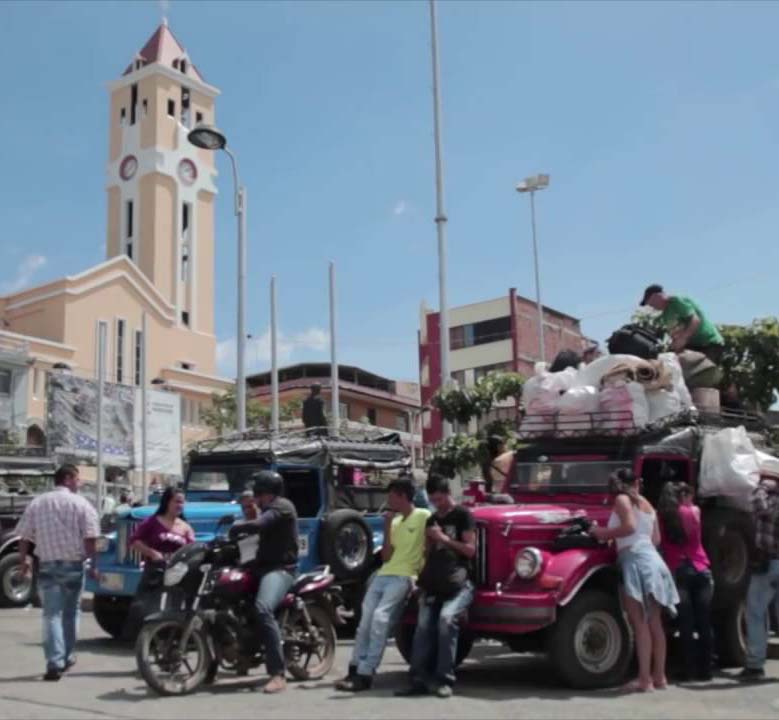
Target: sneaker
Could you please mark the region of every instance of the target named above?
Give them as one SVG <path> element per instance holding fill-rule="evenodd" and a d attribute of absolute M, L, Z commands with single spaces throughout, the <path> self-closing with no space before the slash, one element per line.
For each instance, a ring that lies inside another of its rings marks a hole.
<path fill-rule="evenodd" d="M 394 694 L 397 697 L 413 697 L 424 696 L 429 694 L 428 688 L 423 683 L 413 683 L 405 688 L 395 691 Z"/>
<path fill-rule="evenodd" d="M 59 681 L 62 675 L 61 671 L 55 668 L 48 668 L 42 680 L 49 681 Z"/>
<path fill-rule="evenodd" d="M 368 690 L 372 687 L 372 677 L 356 674 L 353 677 L 344 679 L 339 681 L 335 684 L 336 689 L 340 691 L 357 693 Z"/>
<path fill-rule="evenodd" d="M 282 675 L 275 675 L 266 684 L 263 689 L 263 693 L 268 694 L 276 694 L 285 691 L 287 688 L 287 683 L 286 678 Z"/>
<path fill-rule="evenodd" d="M 753 668 L 745 667 L 737 677 L 741 682 L 751 682 L 760 680 L 765 678 L 765 672 L 763 668 Z"/>
<path fill-rule="evenodd" d="M 448 685 L 442 685 L 437 688 L 436 693 L 437 698 L 447 699 L 453 697 L 453 688 Z"/>
<path fill-rule="evenodd" d="M 350 664 L 348 667 L 347 675 L 340 679 L 338 682 L 339 683 L 353 680 L 357 673 L 357 666 Z"/>

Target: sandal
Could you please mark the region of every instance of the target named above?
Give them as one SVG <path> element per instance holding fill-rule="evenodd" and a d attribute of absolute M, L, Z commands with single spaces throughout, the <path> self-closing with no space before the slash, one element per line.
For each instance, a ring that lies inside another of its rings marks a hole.
<path fill-rule="evenodd" d="M 638 680 L 634 680 L 629 682 L 622 686 L 621 692 L 626 693 L 645 693 L 654 691 L 654 687 L 651 683 L 647 686 L 643 686 Z"/>

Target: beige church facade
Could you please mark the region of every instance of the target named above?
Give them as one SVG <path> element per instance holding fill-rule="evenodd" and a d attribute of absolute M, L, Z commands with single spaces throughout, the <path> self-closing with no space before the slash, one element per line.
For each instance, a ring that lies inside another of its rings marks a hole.
<path fill-rule="evenodd" d="M 217 375 L 214 324 L 214 209 L 217 190 L 213 153 L 197 149 L 187 141 L 187 132 L 198 123 L 214 124 L 214 102 L 219 90 L 207 84 L 164 22 L 117 80 L 110 84 L 110 129 L 107 180 L 107 261 L 76 274 L 0 298 L 0 431 L 15 431 L 31 443 L 40 444 L 45 440 L 46 377 L 60 363 L 80 377 L 96 377 L 98 326 L 105 323 L 108 338 L 106 380 L 135 386 L 141 383 L 140 359 L 142 316 L 147 315 L 147 383 L 181 394 L 184 444 L 208 434 L 201 417 L 213 393 L 225 392 L 234 382 Z"/>

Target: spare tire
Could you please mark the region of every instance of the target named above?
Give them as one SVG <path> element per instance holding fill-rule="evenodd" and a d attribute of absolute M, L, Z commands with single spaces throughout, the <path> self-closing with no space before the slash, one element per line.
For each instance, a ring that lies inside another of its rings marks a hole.
<path fill-rule="evenodd" d="M 330 567 L 337 579 L 354 579 L 364 577 L 370 570 L 373 563 L 373 534 L 362 515 L 354 510 L 344 509 L 332 512 L 322 523 L 320 534 L 320 553 L 322 558 Z"/>
<path fill-rule="evenodd" d="M 703 543 L 710 560 L 715 589 L 714 604 L 715 608 L 731 608 L 737 605 L 745 596 L 750 576 L 750 561 L 754 554 L 754 528 L 750 514 L 738 510 L 725 508 L 711 508 L 703 511 Z"/>

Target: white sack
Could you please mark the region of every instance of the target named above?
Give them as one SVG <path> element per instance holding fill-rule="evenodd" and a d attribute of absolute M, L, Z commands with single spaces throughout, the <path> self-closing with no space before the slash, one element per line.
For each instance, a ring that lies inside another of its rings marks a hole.
<path fill-rule="evenodd" d="M 593 386 L 599 389 L 602 377 L 617 365 L 627 361 L 635 361 L 641 359 L 631 355 L 621 354 L 603 356 L 586 365 L 582 366 L 578 371 L 575 386 Z"/>
<path fill-rule="evenodd" d="M 591 386 L 573 387 L 564 393 L 559 400 L 559 427 L 561 431 L 568 430 L 591 430 L 593 426 L 593 419 L 592 414 L 599 412 L 599 395 L 597 389 Z"/>
<path fill-rule="evenodd" d="M 638 383 L 630 382 L 610 385 L 601 390 L 599 394 L 600 411 L 599 422 L 600 427 L 605 430 L 627 430 L 644 427 L 649 421 L 649 407 L 643 386 Z"/>
<path fill-rule="evenodd" d="M 699 493 L 702 497 L 715 496 L 724 496 L 736 499 L 743 505 L 748 505 L 752 493 L 759 482 L 760 466 L 757 452 L 744 427 L 726 428 L 714 434 L 704 436 L 700 470 Z"/>
<path fill-rule="evenodd" d="M 577 371 L 573 368 L 568 368 L 560 372 L 553 373 L 543 370 L 539 373 L 539 365 L 536 366 L 537 373 L 523 385 L 522 399 L 527 415 L 553 415 L 557 413 L 559 406 L 560 396 L 572 387 L 576 377 Z"/>
<path fill-rule="evenodd" d="M 654 391 L 646 392 L 646 398 L 649 410 L 649 421 L 653 423 L 666 417 L 674 415 L 680 412 L 682 408 L 682 402 L 676 390 L 658 390 Z"/>
<path fill-rule="evenodd" d="M 674 390 L 678 396 L 683 409 L 688 409 L 693 407 L 691 395 L 684 380 L 683 373 L 678 357 L 675 352 L 661 353 L 658 358 L 670 371 L 672 378 Z"/>
<path fill-rule="evenodd" d="M 757 450 L 756 453 L 761 474 L 779 477 L 779 458 L 771 455 L 760 450 Z"/>

